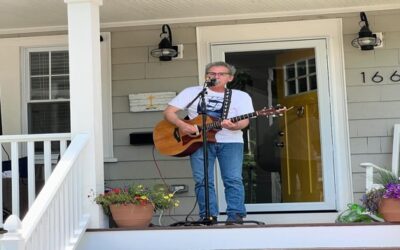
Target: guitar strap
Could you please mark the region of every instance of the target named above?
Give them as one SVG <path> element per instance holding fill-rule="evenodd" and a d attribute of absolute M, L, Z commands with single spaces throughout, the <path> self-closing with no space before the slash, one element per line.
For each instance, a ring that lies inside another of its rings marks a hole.
<path fill-rule="evenodd" d="M 232 90 L 228 88 L 225 88 L 223 104 L 223 110 L 221 118 L 223 120 L 227 118 L 230 105 L 231 101 Z"/>

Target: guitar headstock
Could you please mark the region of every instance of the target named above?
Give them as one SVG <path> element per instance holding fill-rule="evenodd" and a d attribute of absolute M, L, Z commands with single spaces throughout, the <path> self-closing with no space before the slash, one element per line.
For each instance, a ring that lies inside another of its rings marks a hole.
<path fill-rule="evenodd" d="M 283 114 L 287 111 L 291 109 L 292 108 L 287 109 L 287 108 L 279 104 L 274 107 L 270 107 L 268 108 L 264 107 L 264 108 L 256 112 L 260 116 L 273 116 L 271 117 L 283 116 Z"/>

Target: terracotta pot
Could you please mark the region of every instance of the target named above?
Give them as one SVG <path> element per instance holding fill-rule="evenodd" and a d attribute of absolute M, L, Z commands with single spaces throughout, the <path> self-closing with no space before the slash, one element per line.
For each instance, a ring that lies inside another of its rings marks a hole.
<path fill-rule="evenodd" d="M 154 211 L 154 207 L 152 204 L 142 205 L 129 204 L 123 205 L 125 204 L 115 204 L 110 206 L 110 210 L 113 218 L 118 227 L 146 227 L 150 224 Z"/>
<path fill-rule="evenodd" d="M 381 213 L 385 221 L 390 222 L 400 222 L 400 199 L 390 198 L 383 198 L 380 203 L 379 206 L 379 213 Z"/>

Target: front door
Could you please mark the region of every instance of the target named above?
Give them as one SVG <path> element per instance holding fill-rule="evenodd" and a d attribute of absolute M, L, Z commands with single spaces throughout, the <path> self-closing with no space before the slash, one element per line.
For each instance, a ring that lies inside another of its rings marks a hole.
<path fill-rule="evenodd" d="M 312 202 L 323 201 L 323 187 L 319 119 L 316 73 L 314 49 L 295 49 L 279 54 L 276 58 L 277 73 L 276 77 L 277 83 L 277 98 L 279 103 L 284 106 L 291 108 L 280 121 L 279 131 L 280 139 L 275 146 L 280 147 L 282 183 L 282 202 Z"/>

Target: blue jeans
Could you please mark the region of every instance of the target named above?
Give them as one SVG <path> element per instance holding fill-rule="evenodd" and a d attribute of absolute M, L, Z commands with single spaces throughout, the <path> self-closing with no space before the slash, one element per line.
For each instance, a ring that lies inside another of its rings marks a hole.
<path fill-rule="evenodd" d="M 243 143 L 207 143 L 208 153 L 208 167 L 209 189 L 209 199 L 210 209 L 209 211 L 211 216 L 216 216 L 219 214 L 215 188 L 214 181 L 214 168 L 215 160 L 218 159 L 221 175 L 225 190 L 225 197 L 227 205 L 227 212 L 228 217 L 233 216 L 233 218 L 237 214 L 243 217 L 246 215 L 246 210 L 244 204 L 244 188 L 242 178 L 243 147 Z M 203 148 L 201 147 L 190 156 L 192 171 L 195 183 L 195 190 L 200 212 L 200 217 L 205 217 L 206 210 L 205 206 L 204 179 Z"/>

